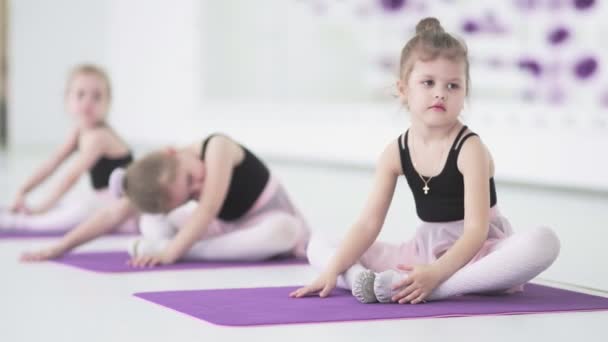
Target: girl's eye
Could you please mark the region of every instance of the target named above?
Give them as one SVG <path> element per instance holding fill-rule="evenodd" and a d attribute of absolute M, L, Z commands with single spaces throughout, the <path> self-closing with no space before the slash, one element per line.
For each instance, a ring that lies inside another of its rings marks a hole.
<path fill-rule="evenodd" d="M 187 184 L 189 188 L 191 186 L 193 182 L 193 178 L 191 174 L 188 174 L 187 179 Z"/>
<path fill-rule="evenodd" d="M 423 82 L 423 85 L 427 86 L 428 87 L 429 87 L 434 85 L 434 81 L 431 80 L 427 80 Z"/>
<path fill-rule="evenodd" d="M 455 83 L 449 83 L 448 85 L 448 89 L 458 89 L 459 87 L 459 85 Z"/>
<path fill-rule="evenodd" d="M 99 92 L 95 92 L 93 95 L 93 99 L 97 102 L 101 100 L 101 94 Z"/>
<path fill-rule="evenodd" d="M 79 90 L 77 93 L 77 98 L 80 99 L 84 98 L 85 94 L 86 93 L 82 90 Z"/>

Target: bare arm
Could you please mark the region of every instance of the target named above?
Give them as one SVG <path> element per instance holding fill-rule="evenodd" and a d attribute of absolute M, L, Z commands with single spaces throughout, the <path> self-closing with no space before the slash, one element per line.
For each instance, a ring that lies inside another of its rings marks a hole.
<path fill-rule="evenodd" d="M 219 135 L 209 140 L 206 152 L 205 162 L 206 168 L 206 176 L 198 206 L 186 223 L 184 227 L 180 230 L 164 251 L 165 262 L 172 263 L 176 261 L 189 250 L 192 246 L 206 231 L 209 225 L 217 216 L 225 199 L 232 176 L 233 168 L 242 152 L 241 148 L 229 138 Z"/>
<path fill-rule="evenodd" d="M 86 220 L 64 236 L 58 243 L 51 247 L 37 252 L 29 253 L 25 253 L 21 256 L 21 260 L 26 261 L 39 261 L 56 258 L 68 252 L 74 248 L 112 231 L 129 218 L 138 213 L 131 204 L 127 198 L 122 198 L 99 210 Z"/>
<path fill-rule="evenodd" d="M 12 210 L 16 211 L 21 209 L 24 204 L 23 202 L 27 194 L 38 186 L 51 175 L 52 175 L 57 168 L 65 161 L 70 154 L 74 152 L 77 146 L 78 136 L 78 132 L 76 129 L 69 134 L 68 138 L 60 148 L 32 174 L 18 191 L 16 200 L 12 207 Z"/>
<path fill-rule="evenodd" d="M 82 138 L 80 149 L 77 158 L 74 163 L 56 187 L 52 190 L 50 194 L 37 209 L 38 212 L 44 212 L 53 207 L 69 189 L 73 187 L 80 177 L 89 170 L 102 155 L 104 150 L 105 143 L 105 139 L 101 131 L 90 133 Z"/>
<path fill-rule="evenodd" d="M 310 285 L 299 289 L 291 293 L 290 297 L 302 297 L 310 293 L 320 291 L 319 296 L 326 297 L 335 285 L 337 276 L 345 271 L 354 264 L 373 243 L 379 234 L 384 223 L 391 202 L 398 177 L 401 173 L 398 146 L 394 140 L 385 149 L 378 163 L 375 174 L 372 189 L 365 206 L 359 218 L 349 231 L 332 260 L 321 276 Z"/>
<path fill-rule="evenodd" d="M 337 275 L 342 273 L 355 263 L 374 242 L 382 229 L 394 192 L 397 180 L 400 173 L 398 145 L 395 141 L 385 148 L 378 164 L 375 174 L 372 189 L 363 211 L 358 219 L 348 232 L 326 272 Z"/>
<path fill-rule="evenodd" d="M 489 225 L 490 191 L 489 185 L 490 173 L 490 160 L 489 153 L 478 137 L 472 137 L 463 144 L 458 163 L 464 179 L 465 198 L 464 233 L 448 251 L 437 260 L 436 264 L 440 271 L 441 279 L 445 280 L 466 264 L 478 253 L 487 237 Z"/>

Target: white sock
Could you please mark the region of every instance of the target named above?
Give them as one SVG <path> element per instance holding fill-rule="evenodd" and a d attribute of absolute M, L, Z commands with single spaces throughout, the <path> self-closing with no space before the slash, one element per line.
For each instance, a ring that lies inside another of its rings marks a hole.
<path fill-rule="evenodd" d="M 398 272 L 392 269 L 380 273 L 376 275 L 375 280 L 373 286 L 375 295 L 379 302 L 383 303 L 387 303 L 392 302 L 392 297 L 400 290 L 392 290 L 392 286 L 406 277 L 407 277 L 407 274 Z"/>
<path fill-rule="evenodd" d="M 132 240 L 128 242 L 127 251 L 131 257 L 150 256 L 157 255 L 163 251 L 170 242 L 170 239 L 147 239 L 143 237 L 139 237 Z"/>
<path fill-rule="evenodd" d="M 365 304 L 379 302 L 374 291 L 374 286 L 376 275 L 373 271 L 369 270 L 365 270 L 357 273 L 357 276 L 352 284 L 352 295 L 360 302 Z"/>
<path fill-rule="evenodd" d="M 129 241 L 127 245 L 127 251 L 131 257 L 156 255 L 162 252 L 177 232 L 177 227 L 173 226 L 169 220 L 167 215 L 161 214 L 142 214 L 139 219 L 139 228 L 141 235 L 138 237 Z"/>
<path fill-rule="evenodd" d="M 145 239 L 170 239 L 174 237 L 177 232 L 177 227 L 172 224 L 167 215 L 161 214 L 142 214 L 139 219 L 139 226 L 141 234 Z"/>

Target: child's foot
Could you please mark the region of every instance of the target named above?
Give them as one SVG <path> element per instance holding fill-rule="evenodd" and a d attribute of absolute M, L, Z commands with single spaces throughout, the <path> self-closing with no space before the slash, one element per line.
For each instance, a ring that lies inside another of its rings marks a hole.
<path fill-rule="evenodd" d="M 374 293 L 379 302 L 384 303 L 388 303 L 392 302 L 392 297 L 401 289 L 393 290 L 392 287 L 393 285 L 402 279 L 407 275 L 400 273 L 393 270 L 387 270 L 376 275 L 373 287 L 374 289 Z"/>
<path fill-rule="evenodd" d="M 352 286 L 352 294 L 356 297 L 359 302 L 364 303 L 374 303 L 378 301 L 374 293 L 374 284 L 376 275 L 373 271 L 369 270 L 365 270 L 358 274 Z"/>
<path fill-rule="evenodd" d="M 131 257 L 148 256 L 155 255 L 163 251 L 168 241 L 163 240 L 159 240 L 147 239 L 139 237 L 141 238 L 136 238 L 128 242 L 127 251 Z"/>
<path fill-rule="evenodd" d="M 128 241 L 127 246 L 127 251 L 130 256 L 133 257 L 133 258 L 138 256 L 138 249 L 139 243 L 144 239 L 140 238 L 136 238 Z"/>

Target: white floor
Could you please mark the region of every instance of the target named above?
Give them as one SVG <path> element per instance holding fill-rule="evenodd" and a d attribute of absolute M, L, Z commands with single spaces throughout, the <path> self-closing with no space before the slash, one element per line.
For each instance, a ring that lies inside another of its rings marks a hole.
<path fill-rule="evenodd" d="M 571 313 L 357 322 L 234 328 L 216 326 L 135 298 L 132 293 L 145 291 L 295 285 L 308 282 L 315 275 L 308 266 L 165 272 L 111 275 L 87 272 L 51 263 L 35 264 L 21 264 L 16 260 L 22 251 L 47 246 L 52 239 L 33 240 L 0 240 L 0 268 L 4 274 L 0 279 L 0 341 L 217 341 L 232 340 L 297 341 L 312 340 L 367 341 L 371 339 L 409 341 L 482 341 L 570 341 L 583 338 L 587 341 L 607 341 L 608 337 L 605 327 L 608 322 L 608 311 Z M 562 252 L 557 262 L 536 281 L 541 283 L 552 284 L 560 283 L 562 287 L 607 296 L 606 292 L 593 291 L 588 288 L 608 291 L 608 253 L 604 248 L 608 230 L 604 229 L 608 220 L 608 195 L 531 188 L 498 183 L 500 209 L 511 218 L 517 231 L 540 224 L 551 225 L 562 239 Z M 371 177 L 370 171 L 274 162 L 273 168 L 307 216 L 316 231 L 339 236 L 356 217 L 368 191 Z M 401 181 L 381 239 L 405 239 L 415 228 L 415 215 L 406 184 Z M 25 153 L 26 158 L 13 153 L 0 155 L 0 204 L 7 204 L 18 184 L 40 159 L 36 153 Z M 124 238 L 107 237 L 85 246 L 81 250 L 103 250 L 124 248 Z"/>

